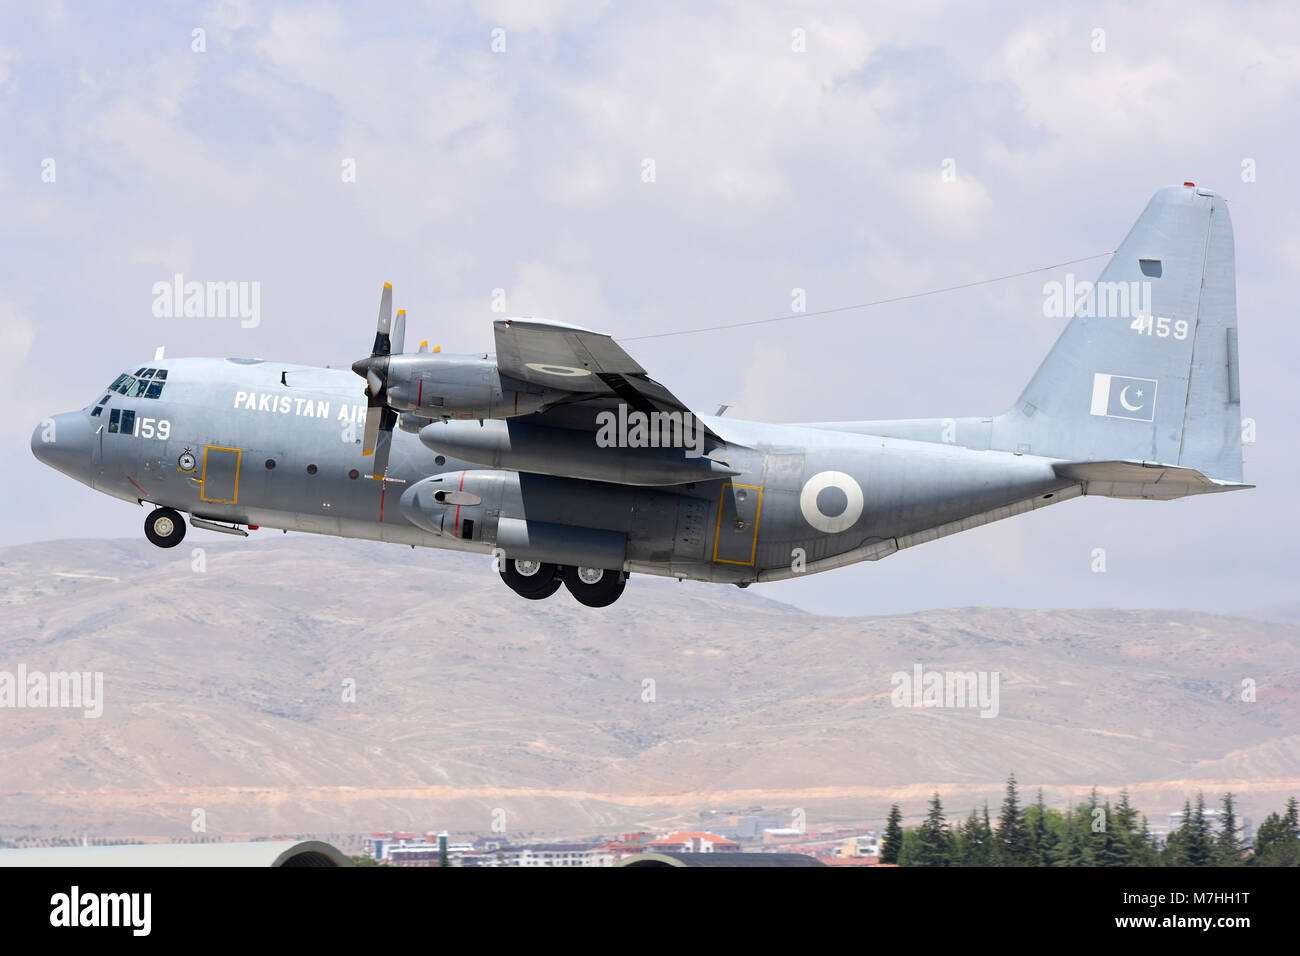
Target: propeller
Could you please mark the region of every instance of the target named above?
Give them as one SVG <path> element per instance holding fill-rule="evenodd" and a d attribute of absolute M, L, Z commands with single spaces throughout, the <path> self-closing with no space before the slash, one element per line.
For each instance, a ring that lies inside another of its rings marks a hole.
<path fill-rule="evenodd" d="M 405 310 L 398 311 L 395 323 L 392 317 L 392 284 L 385 283 L 381 298 L 376 334 L 371 355 L 352 364 L 352 370 L 366 380 L 367 411 L 362 444 L 362 456 L 373 456 L 371 472 L 374 478 L 382 479 L 387 471 L 393 428 L 398 419 L 398 413 L 387 404 L 387 381 L 390 354 L 401 354 L 404 346 L 405 324 Z"/>

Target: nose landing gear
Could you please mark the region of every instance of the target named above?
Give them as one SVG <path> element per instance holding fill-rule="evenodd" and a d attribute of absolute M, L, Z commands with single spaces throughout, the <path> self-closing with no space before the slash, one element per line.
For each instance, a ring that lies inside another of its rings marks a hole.
<path fill-rule="evenodd" d="M 179 545 L 185 536 L 186 530 L 185 522 L 181 514 L 171 508 L 161 507 L 151 512 L 146 518 L 144 527 L 146 538 L 154 545 L 161 548 L 170 548 Z"/>

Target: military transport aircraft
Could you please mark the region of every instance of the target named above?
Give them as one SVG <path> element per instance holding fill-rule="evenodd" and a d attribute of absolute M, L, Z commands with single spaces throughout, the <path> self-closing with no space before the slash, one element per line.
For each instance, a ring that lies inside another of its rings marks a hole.
<path fill-rule="evenodd" d="M 504 583 L 526 599 L 549 598 L 562 584 L 584 605 L 613 604 L 633 572 L 747 586 L 888 556 L 900 549 L 1083 495 L 1161 499 L 1242 489 L 1242 468 L 1233 238 L 1227 207 L 1219 195 L 1189 183 L 1157 192 L 1088 295 L 1068 304 L 1072 319 L 1013 407 L 998 416 L 773 425 L 694 415 L 606 334 L 528 317 L 495 320 L 495 355 L 404 351 L 405 313 L 391 319 L 392 289 L 384 285 L 373 352 L 346 371 L 243 358 L 181 358 L 147 362 L 117 376 L 92 406 L 45 420 L 33 433 L 32 450 L 41 461 L 107 495 L 153 507 L 144 534 L 159 547 L 175 547 L 193 527 L 243 535 L 259 526 L 491 554 Z"/>

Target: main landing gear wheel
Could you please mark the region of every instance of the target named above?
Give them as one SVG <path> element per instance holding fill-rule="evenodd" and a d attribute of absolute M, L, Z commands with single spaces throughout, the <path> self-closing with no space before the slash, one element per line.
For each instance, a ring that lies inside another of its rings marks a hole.
<path fill-rule="evenodd" d="M 146 517 L 144 530 L 147 538 L 154 545 L 161 548 L 170 548 L 180 544 L 185 536 L 186 530 L 185 522 L 181 514 L 170 508 L 162 507 L 154 510 Z"/>
<path fill-rule="evenodd" d="M 622 595 L 626 582 L 626 577 L 620 570 L 580 567 L 564 567 L 563 572 L 564 583 L 572 595 L 581 603 L 590 607 L 604 607 L 612 604 Z"/>
<path fill-rule="evenodd" d="M 561 584 L 559 570 L 555 564 L 526 559 L 506 559 L 499 573 L 503 581 L 520 596 L 532 600 L 541 600 L 554 594 Z"/>

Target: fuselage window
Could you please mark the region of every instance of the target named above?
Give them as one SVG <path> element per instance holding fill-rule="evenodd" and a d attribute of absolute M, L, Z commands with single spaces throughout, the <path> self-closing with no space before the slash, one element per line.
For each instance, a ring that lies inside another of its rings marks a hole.
<path fill-rule="evenodd" d="M 104 407 L 110 398 L 110 394 L 105 394 L 92 410 L 90 415 L 93 417 L 97 417 L 101 415 Z"/>

